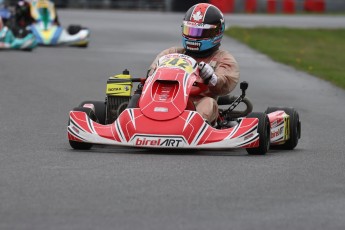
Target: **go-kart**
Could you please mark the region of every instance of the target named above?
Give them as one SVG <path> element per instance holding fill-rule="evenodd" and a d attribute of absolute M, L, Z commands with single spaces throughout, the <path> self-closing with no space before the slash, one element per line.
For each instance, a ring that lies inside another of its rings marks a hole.
<path fill-rule="evenodd" d="M 37 43 L 35 38 L 32 34 L 28 34 L 23 38 L 15 38 L 10 42 L 12 43 L 5 43 L 0 41 L 0 50 L 19 50 L 30 51 L 36 47 L 37 45 Z M 6 33 L 3 31 L 1 31 L 0 34 L 0 40 L 2 40 L 2 36 Z"/>
<path fill-rule="evenodd" d="M 74 46 L 81 47 L 87 47 L 89 42 L 90 33 L 89 29 L 82 27 L 78 25 L 70 25 L 67 30 L 60 26 L 56 25 L 52 23 L 45 24 L 42 22 L 31 24 L 30 29 L 35 36 L 39 45 L 51 46 L 64 45 Z"/>
<path fill-rule="evenodd" d="M 70 146 L 75 149 L 90 149 L 94 144 L 150 148 L 215 149 L 245 148 L 250 155 L 265 155 L 270 147 L 277 146 L 283 149 L 292 149 L 296 147 L 301 134 L 301 124 L 297 111 L 292 108 L 269 107 L 266 112 L 252 112 L 252 104 L 246 96 L 248 82 L 241 82 L 240 86 L 242 93 L 238 96 L 225 96 L 218 99 L 219 107 L 229 106 L 225 109 L 220 109 L 219 116 L 216 124 L 209 124 L 195 109 L 190 97 L 200 94 L 207 86 L 200 81 L 198 63 L 191 57 L 181 54 L 168 54 L 159 59 L 158 66 L 152 75 L 146 78 L 132 78 L 126 71 L 121 74 L 108 78 L 106 92 L 107 96 L 105 101 L 84 101 L 70 112 L 67 130 Z M 138 87 L 132 95 L 132 82 L 139 82 Z M 242 110 L 234 110 L 240 103 L 246 108 Z"/>
<path fill-rule="evenodd" d="M 89 29 L 83 27 L 79 25 L 70 25 L 67 30 L 60 26 L 57 19 L 57 15 L 54 4 L 50 2 L 44 1 L 39 1 L 31 3 L 30 14 L 34 22 L 28 27 L 35 36 L 39 45 L 53 46 L 60 45 L 66 45 L 82 47 L 87 47 L 89 42 L 90 33 Z"/>

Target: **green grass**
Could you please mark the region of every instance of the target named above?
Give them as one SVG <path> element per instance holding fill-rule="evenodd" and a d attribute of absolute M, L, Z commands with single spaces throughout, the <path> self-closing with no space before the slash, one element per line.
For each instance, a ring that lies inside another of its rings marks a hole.
<path fill-rule="evenodd" d="M 301 70 L 331 82 L 336 85 L 345 89 L 345 29 L 301 29 L 279 28 L 268 28 L 264 27 L 248 28 L 232 27 L 227 30 L 226 34 L 269 56 L 274 60 L 294 67 L 299 70 Z"/>

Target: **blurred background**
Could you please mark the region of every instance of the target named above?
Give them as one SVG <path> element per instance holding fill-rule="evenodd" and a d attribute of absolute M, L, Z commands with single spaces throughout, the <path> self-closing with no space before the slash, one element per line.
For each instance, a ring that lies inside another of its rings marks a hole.
<path fill-rule="evenodd" d="M 111 9 L 151 10 L 181 12 L 185 11 L 194 4 L 201 2 L 206 2 L 214 4 L 225 13 L 287 13 L 294 14 L 292 13 L 311 12 L 321 13 L 328 12 L 345 12 L 345 0 L 211 0 L 207 1 L 193 0 L 183 0 L 185 1 L 177 0 L 54 0 L 56 6 L 60 8 L 88 8 Z M 0 0 L 10 5 L 14 4 L 18 0 Z"/>

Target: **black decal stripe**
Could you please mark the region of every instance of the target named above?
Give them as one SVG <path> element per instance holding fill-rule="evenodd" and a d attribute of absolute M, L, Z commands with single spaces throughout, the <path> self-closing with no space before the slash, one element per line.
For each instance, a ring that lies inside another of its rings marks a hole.
<path fill-rule="evenodd" d="M 84 141 L 85 143 L 86 141 L 87 140 L 81 137 L 77 134 L 73 131 L 75 130 L 73 130 L 69 127 L 68 126 L 68 131 L 74 136 Z"/>
<path fill-rule="evenodd" d="M 236 127 L 228 136 L 229 137 L 224 138 L 227 139 L 231 139 L 232 136 L 237 132 L 241 125 L 242 121 L 241 119 L 241 121 Z"/>
<path fill-rule="evenodd" d="M 209 125 L 205 124 L 204 125 L 199 133 L 199 134 L 195 140 L 194 144 L 195 143 L 196 144 L 204 133 L 205 129 L 205 128 Z"/>
<path fill-rule="evenodd" d="M 284 140 L 283 138 L 285 137 L 283 136 L 278 139 L 273 141 L 277 142 L 281 140 Z"/>
<path fill-rule="evenodd" d="M 80 127 L 74 120 L 70 119 L 70 122 L 80 130 L 84 131 L 82 132 L 87 132 L 87 131 Z"/>
<path fill-rule="evenodd" d="M 128 109 L 128 111 L 130 115 L 132 123 L 135 129 L 136 129 L 136 123 L 134 111 L 133 109 Z"/>
<path fill-rule="evenodd" d="M 187 123 L 189 123 L 192 118 L 195 114 L 195 112 L 193 112 L 189 113 L 189 116 L 187 118 Z"/>
<path fill-rule="evenodd" d="M 259 138 L 259 135 L 253 135 L 255 136 L 251 138 L 245 142 L 242 143 L 236 146 L 237 147 L 245 146 L 245 145 L 249 144 L 249 143 L 254 141 L 255 139 Z"/>
<path fill-rule="evenodd" d="M 282 121 L 275 126 L 277 127 L 283 124 L 284 122 L 284 120 Z"/>
<path fill-rule="evenodd" d="M 185 88 L 187 83 L 188 77 L 187 78 L 188 74 L 189 73 L 185 73 L 183 85 L 184 84 L 183 86 L 185 90 Z"/>
<path fill-rule="evenodd" d="M 121 129 L 119 125 L 119 122 L 117 121 L 115 122 L 118 132 L 119 136 L 120 134 L 121 140 L 125 140 L 123 136 L 122 130 Z"/>
<path fill-rule="evenodd" d="M 131 120 L 134 120 L 134 113 L 132 109 L 129 109 L 129 113 L 130 113 Z"/>
<path fill-rule="evenodd" d="M 87 123 L 89 127 L 93 134 L 94 132 L 95 134 L 95 130 L 94 130 L 91 122 L 92 122 L 90 118 L 87 116 Z"/>
<path fill-rule="evenodd" d="M 255 126 L 251 129 L 243 134 L 237 137 L 238 138 L 242 137 L 254 131 L 255 130 L 257 130 L 257 125 Z"/>

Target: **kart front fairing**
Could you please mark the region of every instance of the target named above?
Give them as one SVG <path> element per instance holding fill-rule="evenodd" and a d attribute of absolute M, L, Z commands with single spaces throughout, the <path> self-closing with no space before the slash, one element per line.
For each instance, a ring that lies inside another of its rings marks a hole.
<path fill-rule="evenodd" d="M 217 129 L 208 124 L 197 111 L 187 108 L 190 95 L 198 91 L 195 85 L 199 72 L 195 60 L 182 54 L 164 55 L 159 61 L 158 67 L 153 74 L 146 80 L 141 97 L 138 104 L 139 108 L 128 108 L 122 112 L 114 123 L 107 125 L 100 124 L 90 119 L 85 112 L 77 111 L 71 111 L 68 129 L 68 140 L 88 143 L 153 148 L 192 148 L 212 149 L 235 148 L 251 148 L 259 146 L 259 135 L 257 131 L 259 120 L 256 118 L 242 118 L 236 126 L 224 129 Z"/>
<path fill-rule="evenodd" d="M 196 111 L 183 111 L 179 116 L 174 119 L 164 121 L 154 120 L 144 116 L 140 109 L 126 109 L 113 124 L 107 125 L 102 125 L 91 120 L 84 112 L 74 111 L 70 111 L 70 123 L 68 127 L 68 140 L 97 144 L 114 145 L 124 146 L 160 148 L 203 148 L 203 149 L 244 148 L 257 147 L 259 138 L 257 131 L 258 119 L 254 118 L 245 118 L 236 126 L 232 128 L 219 130 L 214 128 L 207 124 L 201 116 Z"/>

